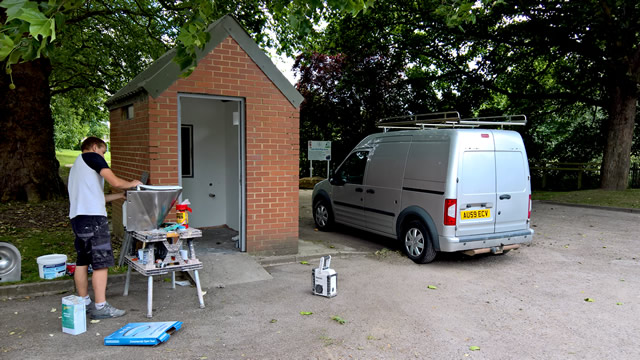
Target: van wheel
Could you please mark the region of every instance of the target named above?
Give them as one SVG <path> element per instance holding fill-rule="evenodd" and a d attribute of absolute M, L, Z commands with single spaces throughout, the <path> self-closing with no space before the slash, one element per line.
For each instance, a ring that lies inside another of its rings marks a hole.
<path fill-rule="evenodd" d="M 313 210 L 313 215 L 316 226 L 319 230 L 324 231 L 328 231 L 332 228 L 334 223 L 333 214 L 326 200 L 324 199 L 320 199 L 314 203 Z"/>
<path fill-rule="evenodd" d="M 415 262 L 421 264 L 432 262 L 436 256 L 436 252 L 434 248 L 432 240 L 424 224 L 420 221 L 415 220 L 410 222 L 405 226 L 403 228 L 401 240 L 402 241 L 404 250 L 408 257 Z"/>

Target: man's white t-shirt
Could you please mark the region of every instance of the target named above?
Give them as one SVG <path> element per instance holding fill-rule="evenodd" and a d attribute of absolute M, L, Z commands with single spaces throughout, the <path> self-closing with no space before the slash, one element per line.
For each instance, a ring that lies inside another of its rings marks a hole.
<path fill-rule="evenodd" d="M 109 167 L 105 160 L 100 154 L 93 152 L 87 152 L 78 156 L 73 165 L 70 172 L 68 182 L 68 188 L 70 204 L 70 209 L 69 218 L 72 219 L 79 215 L 107 216 L 104 192 L 104 179 L 100 174 L 101 170 Z"/>

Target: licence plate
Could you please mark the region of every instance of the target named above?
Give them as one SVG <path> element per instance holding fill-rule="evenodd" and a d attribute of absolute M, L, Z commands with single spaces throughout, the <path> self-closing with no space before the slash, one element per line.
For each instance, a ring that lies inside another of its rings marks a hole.
<path fill-rule="evenodd" d="M 461 220 L 479 219 L 482 218 L 490 218 L 490 210 L 488 209 L 483 209 L 481 210 L 471 210 L 461 211 Z"/>

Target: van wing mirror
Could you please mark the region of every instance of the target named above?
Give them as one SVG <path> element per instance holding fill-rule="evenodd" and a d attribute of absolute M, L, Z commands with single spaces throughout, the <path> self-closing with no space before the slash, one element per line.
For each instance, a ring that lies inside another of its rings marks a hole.
<path fill-rule="evenodd" d="M 332 185 L 337 186 L 341 186 L 345 184 L 345 182 L 338 178 L 334 177 L 330 177 L 329 179 L 329 183 Z"/>

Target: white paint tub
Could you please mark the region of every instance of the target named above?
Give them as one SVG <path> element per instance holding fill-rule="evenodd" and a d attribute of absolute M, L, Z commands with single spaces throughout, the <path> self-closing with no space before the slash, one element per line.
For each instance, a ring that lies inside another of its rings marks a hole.
<path fill-rule="evenodd" d="M 53 279 L 59 277 L 64 276 L 66 272 L 66 266 L 67 256 L 63 254 L 53 254 L 41 256 L 36 259 L 39 269 L 39 274 L 40 278 L 45 279 Z"/>

